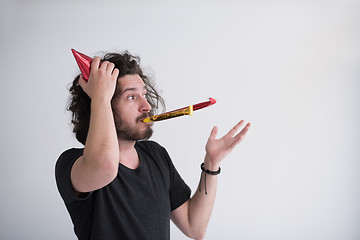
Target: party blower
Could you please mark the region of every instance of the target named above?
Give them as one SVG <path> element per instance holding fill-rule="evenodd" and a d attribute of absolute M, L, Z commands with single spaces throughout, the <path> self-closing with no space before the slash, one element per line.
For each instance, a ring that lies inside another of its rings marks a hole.
<path fill-rule="evenodd" d="M 161 114 L 149 117 L 144 119 L 143 122 L 151 122 L 160 121 L 177 117 L 187 115 L 192 115 L 194 111 L 210 106 L 216 103 L 216 100 L 212 98 L 209 98 L 209 101 L 203 102 L 168 112 Z M 89 77 L 90 71 L 90 65 L 93 59 L 93 58 L 90 57 L 73 49 L 71 49 L 72 52 L 79 67 L 84 79 L 87 81 Z"/>
<path fill-rule="evenodd" d="M 180 116 L 189 115 L 191 116 L 194 113 L 192 112 L 212 105 L 216 103 L 216 100 L 212 98 L 209 98 L 209 101 L 204 102 L 182 108 L 168 112 L 150 117 L 144 119 L 143 122 L 148 122 L 159 121 L 168 119 Z"/>

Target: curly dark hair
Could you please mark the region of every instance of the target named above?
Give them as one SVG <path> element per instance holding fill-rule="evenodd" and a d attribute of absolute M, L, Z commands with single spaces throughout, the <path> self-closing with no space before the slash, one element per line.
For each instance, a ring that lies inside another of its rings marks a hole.
<path fill-rule="evenodd" d="M 140 58 L 136 56 L 131 55 L 127 50 L 123 54 L 115 53 L 107 53 L 101 61 L 108 61 L 114 63 L 116 68 L 119 69 L 118 79 L 126 75 L 130 75 L 137 74 L 141 77 L 145 84 L 147 92 L 147 99 L 152 108 L 150 114 L 154 114 L 154 113 L 159 107 L 159 102 L 165 111 L 165 104 L 163 99 L 158 93 L 155 89 L 154 85 L 146 75 L 144 75 L 142 70 L 140 67 Z M 89 128 L 90 118 L 90 113 L 91 109 L 90 106 L 91 100 L 89 96 L 84 92 L 82 88 L 79 84 L 80 75 L 78 75 L 73 81 L 69 91 L 71 95 L 70 102 L 67 109 L 72 112 L 72 122 L 74 126 L 72 131 L 76 134 L 76 139 L 81 143 L 85 145 L 86 140 Z"/>

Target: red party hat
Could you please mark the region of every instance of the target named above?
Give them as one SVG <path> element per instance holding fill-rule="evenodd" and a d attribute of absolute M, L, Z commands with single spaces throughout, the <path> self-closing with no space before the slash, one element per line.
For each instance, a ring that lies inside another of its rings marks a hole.
<path fill-rule="evenodd" d="M 84 79 L 87 81 L 89 77 L 90 71 L 90 66 L 92 60 L 94 60 L 90 57 L 77 51 L 73 49 L 71 49 L 72 52 L 78 65 L 80 69 Z"/>

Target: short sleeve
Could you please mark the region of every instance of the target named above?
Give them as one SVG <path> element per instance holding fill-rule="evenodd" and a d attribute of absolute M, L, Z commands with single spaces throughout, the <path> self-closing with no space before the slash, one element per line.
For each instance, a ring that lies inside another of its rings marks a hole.
<path fill-rule="evenodd" d="M 171 207 L 171 211 L 175 210 L 177 208 L 187 201 L 190 197 L 191 193 L 191 190 L 188 186 L 180 176 L 175 168 L 174 167 L 173 176 L 173 183 L 171 187 L 170 195 Z"/>
<path fill-rule="evenodd" d="M 71 170 L 73 165 L 78 158 L 83 155 L 83 149 L 77 149 L 73 148 L 68 150 L 61 154 L 57 161 L 55 168 L 55 176 L 58 189 L 59 192 L 62 198 L 66 204 L 68 204 L 74 201 L 79 200 L 83 200 L 84 198 L 80 198 L 76 196 L 72 186 L 70 174 L 71 174 Z"/>
<path fill-rule="evenodd" d="M 164 148 L 164 150 L 166 155 L 169 160 L 170 170 L 171 185 L 170 186 L 170 199 L 171 211 L 175 210 L 177 208 L 190 199 L 191 191 L 189 187 L 181 177 L 177 170 L 173 164 L 168 154 Z"/>

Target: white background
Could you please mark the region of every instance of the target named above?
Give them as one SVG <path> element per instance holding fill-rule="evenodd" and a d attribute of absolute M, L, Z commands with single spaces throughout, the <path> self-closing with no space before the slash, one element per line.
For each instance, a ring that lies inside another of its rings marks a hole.
<path fill-rule="evenodd" d="M 81 146 L 74 138 L 66 106 L 68 99 L 67 86 L 79 72 L 70 50 L 72 48 L 91 56 L 102 55 L 103 51 L 122 51 L 126 49 L 142 58 L 142 65 L 153 79 L 166 101 L 168 110 L 207 100 L 211 96 L 219 101 L 216 105 L 197 112 L 191 117 L 184 117 L 157 123 L 153 139 L 167 148 L 177 168 L 190 187 L 195 191 L 199 178 L 205 143 L 212 127 L 218 124 L 221 136 L 241 119 L 251 122 L 252 126 L 245 139 L 221 165 L 217 198 L 205 239 L 294 240 L 360 240 L 360 149 L 360 108 L 360 2 L 349 0 L 284 1 L 280 0 L 259 1 L 85 1 L 15 1 L 0 0 L 0 108 L 1 114 L 0 189 L 1 193 L 0 216 L 0 239 L 75 239 L 71 221 L 55 185 L 54 168 L 58 156 L 68 148 Z M 171 231 L 172 239 L 187 239 L 172 225 Z"/>

